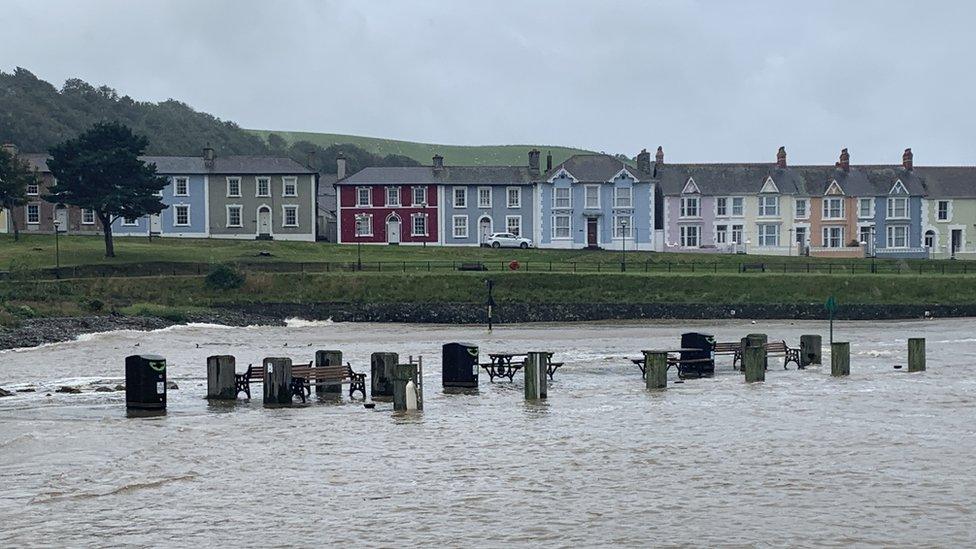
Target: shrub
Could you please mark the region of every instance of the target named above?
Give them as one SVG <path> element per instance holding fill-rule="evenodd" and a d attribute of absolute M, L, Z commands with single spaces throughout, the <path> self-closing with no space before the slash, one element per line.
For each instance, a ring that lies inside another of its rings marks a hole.
<path fill-rule="evenodd" d="M 88 311 L 93 312 L 98 312 L 102 311 L 104 307 L 104 303 L 98 299 L 91 299 L 82 303 L 83 308 Z"/>
<path fill-rule="evenodd" d="M 214 267 L 207 276 L 205 280 L 205 284 L 208 288 L 221 290 L 236 289 L 244 285 L 246 278 L 245 274 L 234 267 L 230 265 L 222 264 Z"/>

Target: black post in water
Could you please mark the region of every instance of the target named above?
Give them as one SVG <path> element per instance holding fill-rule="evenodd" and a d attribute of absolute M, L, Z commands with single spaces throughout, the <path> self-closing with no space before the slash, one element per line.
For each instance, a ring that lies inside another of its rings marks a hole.
<path fill-rule="evenodd" d="M 125 363 L 126 385 L 126 405 L 128 409 L 165 411 L 166 405 L 166 359 L 156 355 L 133 355 L 126 358 Z"/>
<path fill-rule="evenodd" d="M 486 285 L 488 290 L 487 307 L 487 314 L 488 330 L 491 331 L 492 329 L 493 317 L 493 310 L 495 303 L 493 299 L 493 289 L 494 283 L 491 279 L 486 280 Z"/>

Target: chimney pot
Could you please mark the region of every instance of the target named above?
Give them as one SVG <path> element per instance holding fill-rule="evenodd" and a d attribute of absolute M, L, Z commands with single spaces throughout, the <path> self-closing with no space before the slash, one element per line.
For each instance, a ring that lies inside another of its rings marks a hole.
<path fill-rule="evenodd" d="M 783 169 L 787 168 L 787 156 L 785 146 L 781 146 L 778 150 L 777 155 L 777 167 Z"/>
<path fill-rule="evenodd" d="M 546 170 L 547 172 L 552 170 L 553 164 L 553 158 L 551 152 L 552 151 L 547 151 L 547 166 Z"/>
<path fill-rule="evenodd" d="M 337 180 L 345 179 L 346 175 L 347 163 L 343 153 L 340 152 L 337 156 Z"/>
<path fill-rule="evenodd" d="M 539 170 L 540 151 L 536 149 L 529 150 L 528 156 L 529 160 L 528 164 L 530 171 L 536 172 L 540 171 Z"/>
<path fill-rule="evenodd" d="M 655 158 L 655 164 L 660 165 L 664 163 L 664 154 L 663 147 L 659 146 L 656 153 Z"/>
<path fill-rule="evenodd" d="M 644 173 L 651 173 L 650 153 L 644 148 L 637 156 L 637 169 Z"/>
<path fill-rule="evenodd" d="M 850 168 L 850 156 L 847 148 L 843 148 L 840 154 L 839 161 L 837 165 L 845 172 L 849 172 Z"/>
<path fill-rule="evenodd" d="M 905 170 L 909 171 L 913 170 L 913 154 L 911 148 L 906 148 L 903 154 L 903 166 Z"/>
<path fill-rule="evenodd" d="M 205 168 L 209 170 L 214 168 L 215 153 L 209 142 L 208 142 L 203 149 L 203 156 Z"/>

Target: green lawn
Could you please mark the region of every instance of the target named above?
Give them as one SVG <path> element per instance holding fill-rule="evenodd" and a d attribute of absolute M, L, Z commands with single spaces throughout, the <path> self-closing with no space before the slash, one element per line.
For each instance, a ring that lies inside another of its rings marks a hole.
<path fill-rule="evenodd" d="M 562 162 L 574 154 L 593 152 L 570 147 L 538 145 L 500 145 L 466 146 L 422 143 L 370 137 L 325 133 L 255 130 L 246 130 L 265 139 L 270 132 L 278 134 L 290 143 L 303 140 L 325 147 L 337 144 L 352 144 L 379 155 L 395 154 L 407 156 L 423 164 L 430 164 L 434 154 L 441 154 L 445 159 L 445 165 L 527 165 L 529 149 L 536 148 L 542 152 L 543 164 L 547 152 L 552 151 L 554 163 Z M 636 152 L 626 154 L 632 157 Z"/>

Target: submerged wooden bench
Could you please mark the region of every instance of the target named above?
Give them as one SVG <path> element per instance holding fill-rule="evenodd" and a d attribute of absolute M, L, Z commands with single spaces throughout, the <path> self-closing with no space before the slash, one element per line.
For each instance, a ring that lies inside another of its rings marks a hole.
<path fill-rule="evenodd" d="M 682 370 L 682 366 L 713 362 L 712 358 L 686 359 L 682 360 L 679 356 L 673 356 L 673 353 L 668 353 L 667 360 L 667 370 L 669 370 L 673 365 L 678 371 L 679 378 L 685 379 L 685 375 Z M 646 378 L 646 368 L 645 359 L 643 357 L 630 359 L 634 364 L 638 366 L 642 374 L 642 378 Z"/>
<path fill-rule="evenodd" d="M 713 351 L 715 356 L 722 355 L 726 355 L 730 354 L 733 355 L 733 367 L 735 368 L 736 364 L 741 360 L 741 342 L 716 342 Z"/>
<path fill-rule="evenodd" d="M 251 398 L 250 387 L 251 383 L 259 382 L 263 383 L 265 369 L 263 364 L 256 365 L 250 364 L 244 374 L 235 374 L 235 398 L 243 391 L 249 400 Z"/>
<path fill-rule="evenodd" d="M 291 386 L 292 394 L 301 398 L 302 402 L 306 402 L 306 397 L 310 395 L 312 385 L 317 386 L 350 384 L 349 394 L 352 399 L 357 390 L 362 394 L 362 398 L 366 399 L 365 384 L 366 373 L 355 373 L 349 364 L 315 367 L 312 362 L 292 367 L 292 381 Z M 244 392 L 249 400 L 251 398 L 250 383 L 263 382 L 265 369 L 263 364 L 256 365 L 250 364 L 244 374 L 235 374 L 236 382 L 236 395 Z"/>
<path fill-rule="evenodd" d="M 788 369 L 789 362 L 794 362 L 800 369 L 800 349 L 796 348 L 791 348 L 783 341 L 765 343 L 765 347 L 767 355 L 784 356 L 784 369 Z"/>

